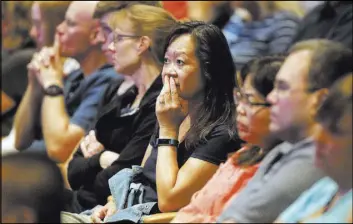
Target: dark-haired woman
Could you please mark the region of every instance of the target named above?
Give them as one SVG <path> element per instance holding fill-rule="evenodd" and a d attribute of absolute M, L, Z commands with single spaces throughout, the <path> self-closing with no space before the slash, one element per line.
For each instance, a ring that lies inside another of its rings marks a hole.
<path fill-rule="evenodd" d="M 244 66 L 238 79 L 238 85 L 240 89 L 236 90 L 237 112 L 237 126 L 239 137 L 248 143 L 240 150 L 228 159 L 226 163 L 221 165 L 217 172 L 201 190 L 193 195 L 190 204 L 180 210 L 172 222 L 179 223 L 188 223 L 192 222 L 207 223 L 215 222 L 217 217 L 225 207 L 228 201 L 238 193 L 247 183 L 257 170 L 260 162 L 271 148 L 279 143 L 270 132 L 268 127 L 270 119 L 269 110 L 266 106 L 265 97 L 272 90 L 275 77 L 284 60 L 283 56 L 268 56 L 253 60 Z"/>
<path fill-rule="evenodd" d="M 136 214 L 142 215 L 160 212 L 169 212 L 176 211 L 189 203 L 192 195 L 203 187 L 206 183 L 215 173 L 221 163 L 226 161 L 228 154 L 240 148 L 241 140 L 235 135 L 235 124 L 234 120 L 235 108 L 233 96 L 235 70 L 231 55 L 225 38 L 221 31 L 215 26 L 200 22 L 185 22 L 178 25 L 171 33 L 164 48 L 165 55 L 162 76 L 164 85 L 156 103 L 156 113 L 158 121 L 158 127 L 151 140 L 141 167 L 134 167 L 130 170 L 121 170 L 109 180 L 112 194 L 111 200 L 103 207 L 95 209 L 92 218 L 94 222 L 128 220 L 137 222 Z M 122 191 L 122 183 L 129 187 L 129 191 Z M 122 201 L 123 197 L 128 199 Z M 150 206 L 154 203 L 155 207 Z"/>

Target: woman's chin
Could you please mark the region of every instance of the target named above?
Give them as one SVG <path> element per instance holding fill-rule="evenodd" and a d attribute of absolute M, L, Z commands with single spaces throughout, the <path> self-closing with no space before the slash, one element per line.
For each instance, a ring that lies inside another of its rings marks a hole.
<path fill-rule="evenodd" d="M 249 134 L 243 131 L 238 131 L 238 135 L 243 141 L 248 142 L 249 138 Z"/>
<path fill-rule="evenodd" d="M 122 74 L 127 75 L 127 74 L 122 67 L 118 65 L 115 63 L 114 64 L 114 69 L 118 74 Z"/>

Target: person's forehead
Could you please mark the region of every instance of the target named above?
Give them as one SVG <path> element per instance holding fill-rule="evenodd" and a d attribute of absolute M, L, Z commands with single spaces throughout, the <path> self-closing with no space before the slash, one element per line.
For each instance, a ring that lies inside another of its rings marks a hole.
<path fill-rule="evenodd" d="M 104 15 L 100 18 L 99 22 L 100 20 L 100 24 L 104 25 L 105 26 L 109 26 L 108 20 L 109 22 L 109 16 L 112 14 L 109 13 Z"/>
<path fill-rule="evenodd" d="M 83 21 L 92 21 L 93 17 L 93 13 L 95 9 L 97 3 L 94 0 L 93 2 L 87 1 L 73 1 L 69 6 L 66 13 L 66 17 L 67 17 L 78 22 Z"/>
<path fill-rule="evenodd" d="M 172 53 L 183 54 L 181 53 L 188 54 L 193 54 L 195 49 L 195 45 L 192 36 L 189 34 L 184 34 L 174 39 L 171 43 L 168 48 L 167 53 Z"/>
<path fill-rule="evenodd" d="M 127 17 L 118 17 L 119 19 L 115 18 L 117 17 L 112 14 L 108 14 L 107 17 L 106 22 L 107 26 L 114 30 L 114 31 L 119 34 L 136 35 L 140 35 L 136 32 L 135 28 L 134 23 Z M 120 14 L 118 15 L 120 16 Z"/>
<path fill-rule="evenodd" d="M 34 2 L 31 8 L 31 16 L 33 20 L 40 20 L 41 18 L 40 8 L 38 3 L 35 2 L 35 4 Z"/>
<path fill-rule="evenodd" d="M 294 52 L 289 55 L 286 59 L 279 71 L 276 77 L 276 82 L 280 81 L 290 83 L 299 83 L 306 82 L 307 78 L 307 73 L 308 75 L 311 60 L 312 52 L 307 50 L 299 50 L 301 51 Z"/>
<path fill-rule="evenodd" d="M 243 92 L 248 94 L 255 95 L 257 94 L 255 93 L 257 93 L 255 88 L 252 85 L 252 78 L 250 74 L 248 74 L 245 79 L 242 89 Z"/>

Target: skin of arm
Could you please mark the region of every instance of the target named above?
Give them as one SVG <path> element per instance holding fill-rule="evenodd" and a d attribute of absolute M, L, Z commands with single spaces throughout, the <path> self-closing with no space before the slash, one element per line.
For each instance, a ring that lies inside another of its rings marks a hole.
<path fill-rule="evenodd" d="M 15 148 L 19 150 L 23 150 L 30 146 L 34 139 L 34 135 L 35 131 L 34 130 L 35 126 L 39 121 L 40 109 L 43 97 L 42 88 L 35 77 L 30 76 L 34 74 L 29 74 L 28 85 L 26 91 L 17 111 L 15 116 L 14 127 L 16 133 L 15 140 Z"/>
<path fill-rule="evenodd" d="M 189 158 L 183 166 L 179 170 L 177 158 L 177 148 L 174 146 L 158 146 L 158 152 L 156 168 L 156 181 L 158 196 L 158 204 L 160 212 L 171 212 L 176 211 L 190 202 L 192 195 L 203 187 L 206 183 L 215 173 L 219 166 L 194 158 Z M 159 138 L 166 139 L 178 139 L 179 135 L 179 129 L 187 114 L 187 107 L 183 106 L 178 95 L 174 79 L 165 75 L 164 86 L 157 100 L 156 107 L 156 113 L 160 128 L 159 131 Z"/>
<path fill-rule="evenodd" d="M 146 150 L 144 157 L 142 161 L 141 165 L 143 168 L 145 164 L 150 155 L 152 150 L 152 146 L 149 144 L 147 149 Z"/>
<path fill-rule="evenodd" d="M 49 157 L 59 162 L 64 162 L 68 159 L 72 152 L 72 149 L 74 149 L 82 138 L 83 138 L 85 133 L 83 129 L 77 125 L 70 123 L 70 118 L 67 113 L 65 107 L 64 97 L 62 95 L 54 97 L 46 96 L 44 97 L 42 107 L 42 117 L 41 115 L 42 123 L 43 135 L 45 140 Z M 48 86 L 55 84 L 63 87 L 62 80 L 57 80 L 57 82 L 48 84 Z"/>
<path fill-rule="evenodd" d="M 188 204 L 193 194 L 202 188 L 206 183 L 215 173 L 218 168 L 218 166 L 205 161 L 193 158 L 189 158 L 186 162 L 180 169 L 178 168 L 176 147 L 172 146 L 158 146 L 158 153 L 156 169 L 156 177 L 158 197 L 158 205 L 161 212 L 173 212 Z M 161 128 L 160 133 L 161 138 L 176 138 L 169 132 L 167 135 Z"/>
<path fill-rule="evenodd" d="M 64 97 L 62 94 L 57 96 L 45 96 L 42 103 L 41 114 L 42 127 L 44 139 L 46 143 L 47 152 L 50 158 L 58 162 L 65 162 L 70 156 L 83 137 L 85 133 L 84 129 L 77 125 L 70 123 L 70 118 L 66 111 Z M 50 49 L 44 49 L 43 53 L 45 60 L 40 65 L 40 71 L 37 75 L 37 77 L 44 89 L 52 85 L 57 85 L 63 89 L 63 73 L 62 68 L 63 66 L 57 51 Z"/>

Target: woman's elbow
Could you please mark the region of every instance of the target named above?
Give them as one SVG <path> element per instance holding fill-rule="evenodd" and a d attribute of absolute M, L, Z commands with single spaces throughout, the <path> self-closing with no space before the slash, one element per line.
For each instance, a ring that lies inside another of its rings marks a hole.
<path fill-rule="evenodd" d="M 18 151 L 22 151 L 26 149 L 30 146 L 31 143 L 32 142 L 23 138 L 21 138 L 15 137 L 14 145 L 15 149 L 20 150 Z"/>
<path fill-rule="evenodd" d="M 172 212 L 175 210 L 173 210 L 171 205 L 169 205 L 169 203 L 158 202 L 158 206 L 159 210 L 163 213 Z"/>
<path fill-rule="evenodd" d="M 180 205 L 179 204 L 176 200 L 162 199 L 158 199 L 158 206 L 159 210 L 163 213 L 172 212 L 178 211 L 179 209 L 183 207 L 184 206 Z"/>
<path fill-rule="evenodd" d="M 47 146 L 47 153 L 50 159 L 51 159 L 58 163 L 63 163 L 67 161 L 70 155 L 70 154 L 65 152 L 64 148 L 59 146 Z"/>

